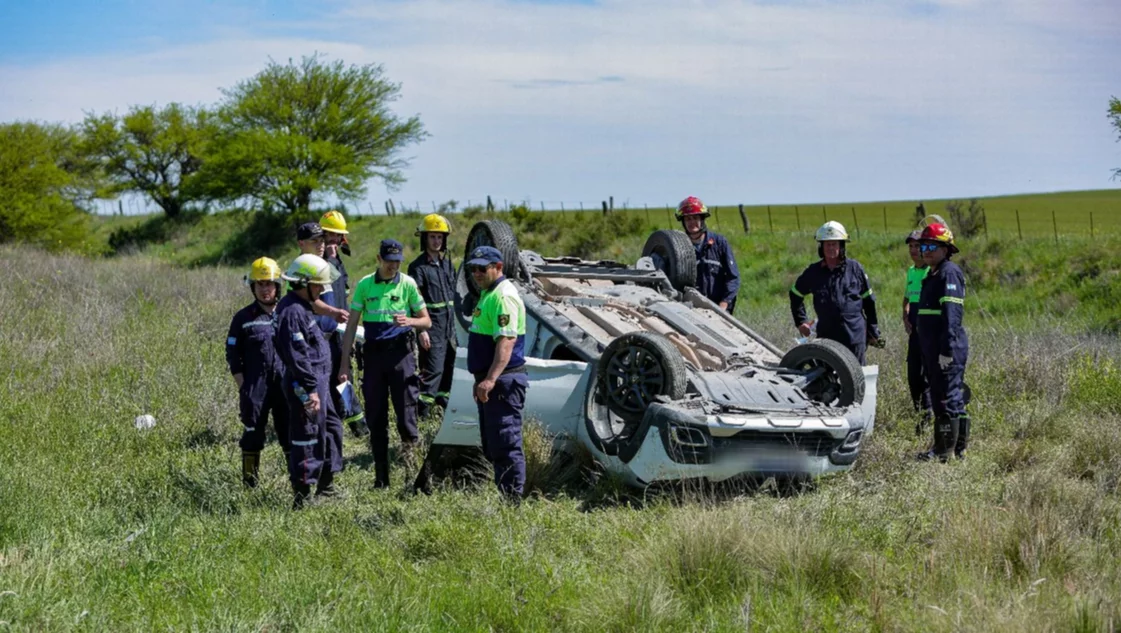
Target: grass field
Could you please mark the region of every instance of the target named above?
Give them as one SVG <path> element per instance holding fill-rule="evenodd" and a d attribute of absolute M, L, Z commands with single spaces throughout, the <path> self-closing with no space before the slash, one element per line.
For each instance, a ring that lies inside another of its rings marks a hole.
<path fill-rule="evenodd" d="M 543 437 L 530 433 L 534 493 L 520 509 L 505 506 L 489 486 L 446 487 L 427 499 L 404 495 L 405 472 L 395 470 L 394 490 L 374 491 L 366 446 L 348 437 L 343 500 L 294 514 L 276 444 L 266 448 L 262 487 L 248 492 L 239 485 L 235 390 L 221 355 L 229 317 L 250 299 L 239 267 L 193 265 L 219 259 L 244 220 L 218 215 L 177 232 L 172 241 L 137 255 L 92 260 L 0 247 L 0 265 L 8 272 L 0 302 L 0 624 L 6 630 L 139 630 L 794 631 L 1112 631 L 1121 626 L 1121 347 L 1116 334 L 1120 238 L 978 239 L 962 244 L 971 287 L 966 316 L 973 350 L 967 376 L 976 393 L 974 449 L 968 461 L 945 466 L 910 461 L 924 440 L 915 439 L 903 373 L 903 331 L 896 314 L 905 261 L 899 235 L 863 235 L 849 251 L 867 266 L 880 297 L 888 348 L 869 355 L 881 368 L 877 432 L 855 470 L 794 495 L 763 489 L 713 497 L 696 488 L 646 493 L 627 491 L 591 470 L 563 489 L 549 479 Z M 738 314 L 782 346 L 792 343 L 785 288 L 813 254 L 806 234 L 734 236 L 745 282 Z M 634 260 L 647 227 L 614 219 L 607 236 L 582 233 L 575 224 L 513 217 L 527 247 Z M 390 235 L 412 244 L 411 218 L 358 218 L 351 275 L 371 271 L 375 239 Z M 143 433 L 131 424 L 140 413 L 153 413 L 158 426 Z"/>

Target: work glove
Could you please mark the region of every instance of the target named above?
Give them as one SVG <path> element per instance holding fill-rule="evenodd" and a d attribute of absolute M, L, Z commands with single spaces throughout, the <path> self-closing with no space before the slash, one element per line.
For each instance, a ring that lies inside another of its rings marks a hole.
<path fill-rule="evenodd" d="M 938 359 L 939 365 L 942 370 L 947 370 L 953 362 L 952 356 L 943 355 L 939 355 Z"/>

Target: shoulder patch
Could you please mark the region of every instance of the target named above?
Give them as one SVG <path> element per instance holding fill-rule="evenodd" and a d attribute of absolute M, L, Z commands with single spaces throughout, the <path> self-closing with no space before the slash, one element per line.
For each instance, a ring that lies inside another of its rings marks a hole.
<path fill-rule="evenodd" d="M 505 327 L 510 323 L 510 319 L 509 315 L 502 314 L 498 316 L 497 320 L 499 327 Z"/>
<path fill-rule="evenodd" d="M 957 285 L 952 283 L 948 283 L 946 286 L 947 291 L 948 290 L 955 290 L 957 289 Z"/>
<path fill-rule="evenodd" d="M 237 343 L 237 338 L 235 337 L 228 337 L 227 341 L 227 345 L 236 345 Z"/>

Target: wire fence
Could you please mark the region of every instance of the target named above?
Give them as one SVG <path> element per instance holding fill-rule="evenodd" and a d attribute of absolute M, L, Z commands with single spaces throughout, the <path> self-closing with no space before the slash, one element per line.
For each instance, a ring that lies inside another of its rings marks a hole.
<path fill-rule="evenodd" d="M 862 232 L 903 234 L 914 229 L 924 213 L 939 214 L 954 223 L 944 201 L 924 204 L 926 210 L 917 212 L 914 202 L 806 205 L 711 205 L 709 224 L 719 232 L 811 232 L 828 220 L 840 221 L 856 239 Z M 978 232 L 985 235 L 1023 239 L 1028 238 L 1077 236 L 1092 237 L 1121 234 L 1121 196 L 1110 192 L 1098 197 L 1088 196 L 1053 197 L 1045 195 L 982 199 L 982 222 Z M 349 216 L 418 216 L 433 212 L 455 215 L 485 211 L 499 214 L 513 211 L 586 216 L 589 220 L 607 214 L 637 215 L 650 227 L 673 228 L 680 226 L 674 216 L 676 206 L 667 202 L 634 204 L 627 199 L 617 203 L 613 198 L 597 201 L 538 201 L 488 198 L 444 202 L 385 200 L 381 208 L 368 201 L 362 204 L 340 203 L 329 205 Z M 95 212 L 102 215 L 144 215 L 161 213 L 160 209 L 144 196 L 130 196 L 95 203 Z"/>

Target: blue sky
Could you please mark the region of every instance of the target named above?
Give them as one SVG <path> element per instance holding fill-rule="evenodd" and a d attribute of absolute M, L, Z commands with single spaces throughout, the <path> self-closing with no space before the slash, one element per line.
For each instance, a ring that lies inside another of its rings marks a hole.
<path fill-rule="evenodd" d="M 1110 95 L 1121 96 L 1121 4 L 1113 0 L 764 0 L 610 0 L 571 2 L 561 0 L 225 1 L 0 1 L 0 120 L 78 121 L 85 111 L 124 110 L 131 104 L 214 103 L 224 88 L 261 70 L 270 58 L 281 60 L 318 52 L 350 63 L 382 62 L 389 78 L 402 84 L 399 114 L 418 114 L 433 136 L 405 153 L 412 158 L 405 185 L 391 194 L 375 181 L 362 204 L 381 209 L 386 197 L 429 208 L 432 201 L 496 198 L 592 205 L 610 195 L 634 205 L 671 203 L 694 194 L 713 204 L 774 204 L 946 197 L 1116 187 L 1110 170 L 1121 166 L 1121 148 L 1104 115 Z"/>

